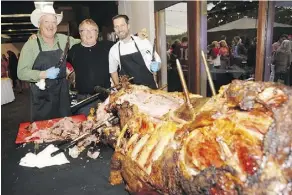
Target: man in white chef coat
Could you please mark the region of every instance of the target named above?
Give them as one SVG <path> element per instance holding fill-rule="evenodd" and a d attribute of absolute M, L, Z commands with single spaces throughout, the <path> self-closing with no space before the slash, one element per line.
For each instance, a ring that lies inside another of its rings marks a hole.
<path fill-rule="evenodd" d="M 119 75 L 126 75 L 130 77 L 134 77 L 133 82 L 134 84 L 143 85 L 147 86 L 153 89 L 158 89 L 152 73 L 159 71 L 160 67 L 161 60 L 158 54 L 155 51 L 154 58 L 152 60 L 153 45 L 146 39 L 142 39 L 136 36 L 133 36 L 130 32 L 130 27 L 129 20 L 128 16 L 124 15 L 117 15 L 112 19 L 115 32 L 119 39 L 119 41 L 110 49 L 109 56 L 109 70 L 113 81 L 116 86 L 119 82 Z"/>

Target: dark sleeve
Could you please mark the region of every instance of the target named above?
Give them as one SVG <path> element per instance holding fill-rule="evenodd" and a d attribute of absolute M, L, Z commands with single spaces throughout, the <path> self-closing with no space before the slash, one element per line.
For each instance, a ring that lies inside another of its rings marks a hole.
<path fill-rule="evenodd" d="M 247 55 L 247 50 L 243 44 L 240 44 L 239 47 L 238 51 L 239 51 L 238 55 Z"/>
<path fill-rule="evenodd" d="M 278 58 L 278 52 L 276 51 L 273 56 L 273 60 L 272 64 L 276 65 Z"/>
<path fill-rule="evenodd" d="M 291 60 L 292 54 L 290 53 L 286 54 L 288 55 L 287 58 L 287 65 L 286 69 L 289 69 L 291 65 L 292 59 Z"/>
<path fill-rule="evenodd" d="M 72 65 L 74 69 L 74 65 L 73 61 L 75 53 L 76 53 L 77 45 L 73 45 L 75 46 L 72 46 L 68 53 L 67 60 L 71 65 L 72 63 Z"/>
<path fill-rule="evenodd" d="M 96 44 L 99 44 L 101 48 L 105 51 L 109 53 L 109 52 L 111 48 L 115 43 L 111 41 L 107 40 L 102 40 L 104 41 L 100 41 Z"/>
<path fill-rule="evenodd" d="M 69 62 L 72 64 L 72 61 L 73 49 L 71 48 L 68 53 L 67 60 Z"/>
<path fill-rule="evenodd" d="M 173 53 L 177 58 L 180 58 L 180 53 L 181 55 L 180 50 L 180 46 L 178 46 L 174 48 Z"/>
<path fill-rule="evenodd" d="M 109 40 L 107 45 L 109 50 L 110 50 L 110 49 L 115 43 L 111 41 L 110 42 Z"/>

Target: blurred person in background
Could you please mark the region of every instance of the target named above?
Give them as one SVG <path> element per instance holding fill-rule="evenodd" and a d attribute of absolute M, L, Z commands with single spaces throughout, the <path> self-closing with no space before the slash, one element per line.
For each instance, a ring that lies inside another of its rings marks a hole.
<path fill-rule="evenodd" d="M 230 65 L 229 47 L 228 46 L 226 41 L 225 40 L 221 40 L 220 43 L 220 48 L 219 52 L 221 56 L 220 58 L 221 62 L 221 68 L 224 69 L 228 69 Z"/>
<path fill-rule="evenodd" d="M 286 34 L 284 34 L 280 36 L 277 42 L 273 43 L 272 46 L 272 53 L 274 54 L 280 46 L 281 44 L 284 40 L 288 40 L 288 35 Z"/>
<path fill-rule="evenodd" d="M 252 68 L 254 69 L 255 68 L 256 60 L 256 36 L 255 38 L 250 40 L 250 43 L 248 48 L 247 49 L 247 65 Z"/>
<path fill-rule="evenodd" d="M 182 91 L 182 87 L 176 64 L 176 59 L 179 59 L 183 72 L 186 83 L 188 83 L 188 39 L 187 37 L 183 37 L 181 41 L 177 40 L 173 43 L 172 48 L 173 48 L 172 52 L 170 56 L 170 68 L 168 71 L 168 78 L 167 76 L 168 84 L 168 91 L 171 92 L 177 91 L 181 92 Z"/>
<path fill-rule="evenodd" d="M 247 49 L 245 48 L 243 43 L 242 42 L 241 38 L 239 36 L 235 36 L 233 40 L 232 53 L 233 63 L 231 64 L 241 65 L 242 63 L 243 62 L 247 60 Z"/>
<path fill-rule="evenodd" d="M 5 54 L 2 54 L 1 59 L 1 77 L 8 77 L 8 59 L 7 59 Z"/>
<path fill-rule="evenodd" d="M 218 41 L 213 41 L 211 45 L 211 50 L 210 54 L 212 62 L 211 63 L 213 64 L 214 68 L 220 68 L 221 64 L 220 55 L 220 45 Z"/>
<path fill-rule="evenodd" d="M 186 81 L 187 81 L 188 73 L 188 39 L 187 37 L 183 37 L 180 44 L 176 44 L 178 45 L 174 48 L 173 53 L 179 60 L 182 67 Z M 175 61 L 175 65 L 176 67 L 176 63 Z"/>
<path fill-rule="evenodd" d="M 13 86 L 14 90 L 16 90 L 18 93 L 22 93 L 22 82 L 18 79 L 17 72 L 18 63 L 18 59 L 15 53 L 9 50 L 7 52 L 8 55 L 9 69 L 10 76 L 13 82 Z"/>

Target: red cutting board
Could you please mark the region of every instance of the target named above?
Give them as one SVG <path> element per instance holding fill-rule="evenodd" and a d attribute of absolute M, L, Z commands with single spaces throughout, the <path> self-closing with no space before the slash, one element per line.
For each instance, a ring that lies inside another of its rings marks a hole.
<path fill-rule="evenodd" d="M 32 135 L 33 133 L 42 129 L 49 128 L 55 123 L 59 121 L 64 118 L 57 118 L 55 119 L 40 121 L 36 121 L 37 128 L 35 131 L 31 132 L 26 129 L 30 124 L 30 122 L 20 123 L 17 137 L 15 143 L 18 144 L 34 141 L 40 139 L 37 137 L 33 138 L 28 141 L 24 139 Z M 71 116 L 74 122 L 81 122 L 86 120 L 86 116 L 84 115 L 74 115 L 76 116 Z"/>

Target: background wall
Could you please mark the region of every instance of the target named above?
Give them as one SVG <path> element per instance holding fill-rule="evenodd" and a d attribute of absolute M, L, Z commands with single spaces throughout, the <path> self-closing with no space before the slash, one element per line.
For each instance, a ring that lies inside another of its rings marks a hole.
<path fill-rule="evenodd" d="M 9 50 L 13 51 L 16 55 L 17 57 L 20 52 L 24 44 L 24 42 L 21 43 L 7 43 L 1 44 L 1 54 L 5 54 L 7 57 L 7 51 Z"/>
<path fill-rule="evenodd" d="M 134 34 L 140 31 L 141 29 L 146 28 L 148 33 L 150 42 L 153 43 L 154 38 L 155 34 L 155 30 L 154 11 L 154 2 L 155 1 L 152 0 L 148 1 L 119 1 L 118 8 L 118 13 L 121 14 L 125 14 L 129 17 L 130 21 L 131 31 Z"/>

